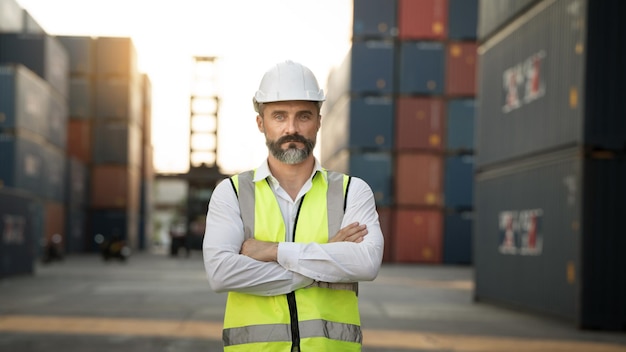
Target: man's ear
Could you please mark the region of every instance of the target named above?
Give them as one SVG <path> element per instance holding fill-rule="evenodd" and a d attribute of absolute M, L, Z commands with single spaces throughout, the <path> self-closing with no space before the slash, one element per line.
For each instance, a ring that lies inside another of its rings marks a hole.
<path fill-rule="evenodd" d="M 263 118 L 259 115 L 257 115 L 256 120 L 259 131 L 263 133 L 266 131 L 264 131 Z"/>

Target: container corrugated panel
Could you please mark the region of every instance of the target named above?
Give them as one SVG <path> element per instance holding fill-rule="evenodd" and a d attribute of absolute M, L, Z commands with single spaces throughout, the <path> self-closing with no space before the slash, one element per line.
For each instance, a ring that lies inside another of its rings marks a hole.
<path fill-rule="evenodd" d="M 398 5 L 398 37 L 403 40 L 423 39 L 432 40 L 442 40 L 447 37 L 448 27 L 448 0 L 399 0 Z"/>
<path fill-rule="evenodd" d="M 103 235 L 106 239 L 110 239 L 116 236 L 127 241 L 127 243 L 135 248 L 134 244 L 137 242 L 138 220 L 136 215 L 125 210 L 93 210 L 88 213 L 89 220 L 88 222 L 87 239 L 90 240 L 92 250 L 98 251 L 98 247 L 93 239 L 98 234 Z"/>
<path fill-rule="evenodd" d="M 356 97 L 350 98 L 346 97 L 343 101 L 335 105 L 335 109 L 324 116 L 322 126 L 322 137 L 321 150 L 323 155 L 330 156 L 345 148 L 355 151 L 365 151 L 369 150 L 380 151 L 387 151 L 393 148 L 394 111 L 393 100 L 389 97 Z"/>
<path fill-rule="evenodd" d="M 24 9 L 22 14 L 23 18 L 23 28 L 22 32 L 24 33 L 41 34 L 45 34 L 46 32 L 45 30 L 37 20 L 33 17 L 31 13 Z"/>
<path fill-rule="evenodd" d="M 397 0 L 353 0 L 353 40 L 357 40 L 360 38 L 394 38 L 397 34 Z"/>
<path fill-rule="evenodd" d="M 507 160 L 580 144 L 587 130 L 583 128 L 585 102 L 584 72 L 585 54 L 588 50 L 585 46 L 585 8 L 583 1 L 544 1 L 533 8 L 511 26 L 507 27 L 507 31 L 483 44 L 479 50 L 479 70 L 482 74 L 479 80 L 479 96 L 477 116 L 477 166 L 481 167 Z M 610 127 L 617 127 L 618 116 L 590 116 L 593 125 L 606 125 L 606 142 L 620 137 L 624 140 L 625 131 L 610 131 Z"/>
<path fill-rule="evenodd" d="M 399 208 L 394 210 L 394 238 L 393 247 L 394 261 L 400 263 L 442 263 L 443 219 L 441 210 L 427 210 L 405 209 Z"/>
<path fill-rule="evenodd" d="M 48 108 L 48 130 L 46 134 L 46 137 L 51 144 L 65 150 L 67 143 L 68 107 L 67 100 L 62 98 L 61 96 L 53 92 L 50 96 Z"/>
<path fill-rule="evenodd" d="M 443 249 L 443 263 L 448 264 L 472 264 L 473 256 L 473 246 L 472 233 L 474 213 L 470 210 L 465 211 L 444 212 Z"/>
<path fill-rule="evenodd" d="M 138 80 L 131 80 L 124 78 L 98 78 L 95 83 L 95 117 L 99 119 L 122 119 L 130 121 L 135 124 L 140 125 L 142 120 L 141 91 L 141 87 Z"/>
<path fill-rule="evenodd" d="M 88 164 L 91 162 L 92 158 L 92 130 L 91 132 L 93 122 L 89 120 L 82 120 L 70 119 L 68 122 L 68 128 L 67 133 L 68 139 L 66 152 L 68 156 L 76 158 L 82 162 Z"/>
<path fill-rule="evenodd" d="M 66 234 L 65 251 L 68 253 L 80 253 L 85 251 L 87 246 L 93 240 L 86 237 L 86 212 L 85 208 L 76 208 L 68 207 L 66 210 L 66 220 L 65 224 L 66 228 L 65 232 Z"/>
<path fill-rule="evenodd" d="M 103 208 L 132 209 L 137 212 L 139 207 L 140 187 L 140 178 L 139 173 L 135 169 L 124 166 L 96 165 L 91 168 L 90 175 L 90 204 L 91 208 Z"/>
<path fill-rule="evenodd" d="M 98 77 L 124 77 L 129 78 L 138 76 L 138 68 L 137 55 L 135 45 L 132 39 L 127 37 L 97 37 L 95 40 L 96 72 Z"/>
<path fill-rule="evenodd" d="M 2 92 L 0 95 L 0 130 L 15 129 L 27 129 L 41 136 L 45 136 L 49 130 L 47 117 L 48 113 L 47 107 L 50 99 L 50 90 L 46 82 L 24 66 L 20 64 L 4 64 L 0 66 L 0 88 Z"/>
<path fill-rule="evenodd" d="M 59 42 L 57 38 L 46 34 L 30 34 L 6 33 L 0 35 L 0 63 L 21 63 L 36 73 L 47 81 L 64 98 L 68 97 L 69 58 L 64 46 Z"/>
<path fill-rule="evenodd" d="M 444 206 L 449 209 L 470 209 L 473 207 L 474 175 L 474 159 L 473 155 L 455 155 L 455 156 L 445 156 L 444 185 Z"/>
<path fill-rule="evenodd" d="M 449 42 L 446 47 L 445 89 L 444 90 L 445 94 L 450 97 L 457 97 L 459 96 L 472 97 L 476 95 L 476 78 L 477 44 L 474 42 Z"/>
<path fill-rule="evenodd" d="M 21 32 L 23 28 L 23 24 L 21 15 L 23 10 L 21 6 L 17 1 L 13 0 L 0 0 L 0 32 L 10 33 L 13 32 Z"/>
<path fill-rule="evenodd" d="M 44 192 L 45 162 L 41 142 L 26 137 L 18 134 L 0 132 L 0 166 L 0 185 L 25 191 L 33 195 L 39 196 Z"/>
<path fill-rule="evenodd" d="M 67 170 L 65 174 L 66 178 L 66 201 L 67 207 L 71 209 L 78 208 L 85 208 L 88 201 L 88 168 L 85 163 L 73 157 L 68 157 L 66 165 Z"/>
<path fill-rule="evenodd" d="M 73 119 L 93 119 L 95 116 L 95 80 L 86 76 L 74 76 L 70 78 L 70 85 L 69 92 L 70 96 L 68 104 L 69 116 Z"/>
<path fill-rule="evenodd" d="M 394 210 L 390 207 L 377 207 L 377 211 L 380 225 L 384 240 L 383 259 L 381 260 L 385 263 L 390 263 L 394 261 L 393 256 L 393 220 L 394 222 L 393 214 Z"/>
<path fill-rule="evenodd" d="M 446 105 L 446 128 L 445 147 L 448 152 L 453 153 L 464 153 L 473 152 L 475 148 L 474 133 L 476 106 L 476 99 L 449 99 Z"/>
<path fill-rule="evenodd" d="M 130 124 L 126 121 L 112 120 L 105 120 L 101 121 L 94 121 L 93 128 L 92 160 L 94 164 L 115 164 L 130 165 L 136 167 L 140 167 L 142 149 L 141 146 L 141 130 L 138 126 Z"/>
<path fill-rule="evenodd" d="M 442 151 L 445 127 L 444 114 L 444 106 L 443 99 L 436 97 L 401 97 L 395 99 L 396 110 L 395 113 L 395 150 L 400 151 L 420 150 L 433 151 Z"/>
<path fill-rule="evenodd" d="M 0 188 L 0 278 L 4 278 L 19 275 L 29 275 L 34 273 L 34 262 L 37 254 L 35 250 L 36 239 L 37 223 L 41 223 L 40 214 L 36 210 L 41 207 L 40 202 L 33 197 L 26 196 L 22 193 L 13 191 L 6 188 Z"/>
<path fill-rule="evenodd" d="M 359 177 L 369 184 L 373 191 L 377 206 L 388 206 L 392 204 L 391 184 L 392 182 L 392 157 L 391 153 L 385 152 L 349 153 L 346 152 L 343 161 L 348 167 L 335 164 L 338 168 L 329 169 L 347 173 L 352 176 Z"/>
<path fill-rule="evenodd" d="M 624 219 L 626 206 L 626 188 L 623 181 L 626 177 L 626 158 L 623 154 L 599 153 L 583 157 L 579 147 L 524 160 L 479 174 L 477 179 L 476 206 L 475 259 L 476 295 L 479 300 L 497 302 L 566 318 L 582 328 L 612 330 L 623 330 L 626 325 L 626 307 L 623 299 L 626 295 L 626 261 L 623 254 L 626 243 Z"/>
<path fill-rule="evenodd" d="M 484 39 L 496 32 L 516 17 L 520 15 L 531 7 L 535 3 L 542 0 L 509 0 L 505 1 L 499 0 L 480 0 L 478 6 L 478 39 Z"/>
<path fill-rule="evenodd" d="M 474 40 L 477 38 L 478 18 L 478 6 L 479 0 L 448 0 L 448 39 L 459 40 Z"/>
<path fill-rule="evenodd" d="M 44 168 L 43 187 L 43 193 L 40 195 L 45 199 L 60 202 L 64 202 L 65 198 L 66 166 L 67 158 L 64 151 L 48 144 L 43 146 L 42 151 Z"/>
<path fill-rule="evenodd" d="M 88 76 L 90 77 L 96 74 L 95 51 L 95 38 L 88 36 L 59 36 L 58 39 L 63 44 L 67 51 L 69 59 L 69 72 L 71 76 L 79 76 L 83 77 Z"/>
<path fill-rule="evenodd" d="M 428 153 L 414 152 L 406 152 L 396 154 L 395 177 L 395 201 L 397 205 L 414 206 L 439 207 L 443 205 L 443 159 L 441 155 Z"/>
<path fill-rule="evenodd" d="M 445 45 L 441 42 L 420 42 L 404 41 L 400 43 L 399 92 L 405 94 L 441 94 L 444 92 L 445 60 Z"/>

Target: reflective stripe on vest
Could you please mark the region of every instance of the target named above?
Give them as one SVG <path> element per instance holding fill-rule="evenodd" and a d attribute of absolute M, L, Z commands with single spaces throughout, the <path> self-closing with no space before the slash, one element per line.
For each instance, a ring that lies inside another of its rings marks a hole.
<path fill-rule="evenodd" d="M 234 292 L 229 292 L 224 323 L 223 340 L 226 351 L 244 351 L 250 348 L 255 350 L 290 351 L 293 336 L 300 340 L 299 347 L 305 351 L 326 350 L 359 351 L 362 338 L 358 308 L 357 283 L 337 283 L 317 283 L 289 294 L 295 295 L 297 323 L 296 336 L 291 328 L 291 319 L 287 295 L 271 296 L 258 296 Z M 314 242 L 325 243 L 340 230 L 344 209 L 345 193 L 349 178 L 343 174 L 324 171 L 327 175 L 327 184 L 319 173 L 314 176 L 312 189 L 304 196 L 294 229 L 296 242 Z M 269 241 L 284 241 L 285 227 L 277 201 L 271 188 L 266 180 L 253 183 L 254 171 L 249 171 L 232 177 L 232 182 L 238 196 L 246 238 L 253 237 L 258 229 L 257 239 Z"/>

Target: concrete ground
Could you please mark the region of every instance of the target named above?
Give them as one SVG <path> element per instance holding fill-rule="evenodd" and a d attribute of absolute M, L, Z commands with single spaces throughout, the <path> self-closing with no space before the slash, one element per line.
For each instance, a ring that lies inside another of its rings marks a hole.
<path fill-rule="evenodd" d="M 8 278 L 0 281 L 0 351 L 34 352 L 39 351 L 174 351 L 178 352 L 221 351 L 221 321 L 226 295 L 211 292 L 205 277 L 200 252 L 194 251 L 190 258 L 173 258 L 161 253 L 136 253 L 125 263 L 115 261 L 105 262 L 95 255 L 71 255 L 63 261 L 46 265 L 38 264 L 35 275 Z M 385 264 L 375 282 L 361 283 L 359 292 L 364 337 L 363 348 L 364 352 L 411 351 L 439 351 L 626 352 L 626 333 L 579 331 L 572 323 L 472 301 L 472 268 L 467 266 L 407 265 Z"/>

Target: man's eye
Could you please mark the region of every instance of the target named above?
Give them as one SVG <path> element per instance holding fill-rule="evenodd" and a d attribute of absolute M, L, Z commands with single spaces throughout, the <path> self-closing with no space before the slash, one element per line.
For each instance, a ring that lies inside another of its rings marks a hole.
<path fill-rule="evenodd" d="M 285 116 L 284 118 L 284 115 L 278 114 L 276 115 L 274 115 L 274 119 L 279 120 L 284 120 Z"/>
<path fill-rule="evenodd" d="M 301 115 L 300 118 L 302 120 L 309 120 L 311 119 L 311 115 Z"/>

